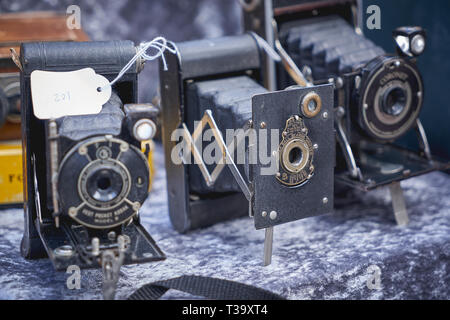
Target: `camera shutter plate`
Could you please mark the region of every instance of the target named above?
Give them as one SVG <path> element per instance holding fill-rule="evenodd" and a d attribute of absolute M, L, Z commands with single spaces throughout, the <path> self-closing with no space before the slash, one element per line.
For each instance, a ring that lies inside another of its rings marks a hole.
<path fill-rule="evenodd" d="M 278 153 L 279 155 L 279 171 L 276 176 L 277 180 L 282 184 L 288 187 L 296 187 L 300 186 L 309 180 L 312 176 L 314 172 L 313 160 L 314 150 L 312 143 L 308 135 L 308 131 L 304 123 L 303 119 L 298 116 L 293 116 L 286 121 L 286 127 L 282 134 L 283 139 L 280 144 Z"/>
<path fill-rule="evenodd" d="M 124 223 L 134 216 L 148 195 L 149 177 L 149 167 L 144 155 L 135 147 L 122 140 L 107 136 L 101 136 L 88 139 L 77 144 L 65 156 L 60 166 L 58 177 L 59 195 L 63 208 L 63 212 L 79 223 L 85 226 L 98 229 L 110 228 Z"/>
<path fill-rule="evenodd" d="M 334 168 L 335 164 L 335 139 L 333 114 L 334 98 L 333 85 L 327 84 L 325 85 L 295 89 L 256 95 L 252 98 L 253 123 L 267 123 L 265 128 L 269 133 L 274 129 L 278 129 L 280 137 L 280 145 L 278 150 L 279 170 L 283 170 L 283 154 L 282 149 L 288 147 L 285 152 L 287 161 L 294 165 L 290 168 L 293 172 L 303 169 L 308 176 L 296 181 L 290 186 L 283 183 L 277 174 L 269 175 L 263 175 L 261 169 L 268 165 L 256 164 L 250 165 L 250 175 L 254 191 L 251 204 L 256 229 L 269 228 L 274 226 L 301 219 L 331 212 L 333 207 Z M 320 113 L 316 117 L 310 118 L 299 116 L 301 102 L 310 92 L 314 92 L 321 97 L 322 105 Z M 297 147 L 304 152 L 303 157 L 299 154 L 289 157 L 289 153 Z M 283 136 L 283 132 L 291 130 L 292 125 L 298 129 L 295 134 Z M 257 137 L 261 136 L 259 131 L 263 129 L 256 125 Z M 269 147 L 271 143 L 270 134 L 267 134 L 267 143 Z M 324 113 L 328 113 L 328 117 L 323 117 Z M 271 211 L 277 213 L 271 215 Z"/>
<path fill-rule="evenodd" d="M 376 59 L 367 65 L 367 71 L 363 77 L 361 91 L 361 99 L 359 105 L 359 121 L 360 125 L 369 136 L 377 140 L 386 141 L 391 141 L 399 138 L 414 126 L 415 122 L 419 115 L 423 104 L 423 93 L 424 89 L 422 79 L 416 65 L 400 57 L 383 56 Z"/>

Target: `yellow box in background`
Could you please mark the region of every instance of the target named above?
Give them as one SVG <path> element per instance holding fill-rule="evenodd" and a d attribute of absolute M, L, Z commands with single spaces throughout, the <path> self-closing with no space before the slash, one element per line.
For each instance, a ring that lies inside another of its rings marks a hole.
<path fill-rule="evenodd" d="M 22 178 L 23 174 L 22 167 L 22 148 L 21 141 L 15 141 L 11 142 L 4 142 L 0 143 L 0 206 L 20 204 L 23 202 L 23 182 Z"/>

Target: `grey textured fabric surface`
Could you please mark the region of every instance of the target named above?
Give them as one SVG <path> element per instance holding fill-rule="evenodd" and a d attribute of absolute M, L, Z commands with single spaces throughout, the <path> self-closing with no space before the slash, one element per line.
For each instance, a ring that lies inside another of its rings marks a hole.
<path fill-rule="evenodd" d="M 172 228 L 168 217 L 162 149 L 157 145 L 156 159 L 157 171 L 151 195 L 141 211 L 143 223 L 167 256 L 167 261 L 122 267 L 118 288 L 117 298 L 124 299 L 144 284 L 187 274 L 209 276 L 239 281 L 275 292 L 290 299 L 450 299 L 450 269 L 450 177 L 442 173 L 435 173 L 403 182 L 411 221 L 408 227 L 396 227 L 391 209 L 389 192 L 384 188 L 365 194 L 353 191 L 346 193 L 345 199 L 340 199 L 335 214 L 307 219 L 275 228 L 273 264 L 267 267 L 262 267 L 263 231 L 254 231 L 252 219 L 245 218 L 220 224 L 212 227 L 185 235 L 177 234 Z M 23 226 L 22 210 L 0 211 L 0 299 L 101 299 L 101 272 L 97 270 L 82 270 L 81 290 L 68 290 L 65 285 L 68 274 L 55 272 L 48 260 L 28 261 L 20 257 L 19 248 Z M 380 289 L 369 289 L 367 285 L 373 278 L 373 265 L 380 269 Z M 190 297 L 170 290 L 163 298 L 176 299 Z"/>

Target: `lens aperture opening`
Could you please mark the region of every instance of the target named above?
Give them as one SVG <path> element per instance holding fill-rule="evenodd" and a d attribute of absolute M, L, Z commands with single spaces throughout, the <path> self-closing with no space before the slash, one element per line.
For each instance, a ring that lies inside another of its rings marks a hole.
<path fill-rule="evenodd" d="M 123 181 L 121 175 L 112 168 L 102 168 L 95 171 L 88 177 L 87 182 L 86 188 L 89 196 L 98 201 L 103 202 L 108 202 L 115 199 L 120 193 L 123 187 Z"/>
<path fill-rule="evenodd" d="M 407 101 L 407 95 L 406 91 L 402 88 L 398 87 L 393 87 L 385 92 L 382 99 L 382 108 L 383 112 L 391 116 L 399 116 L 403 111 L 406 107 Z"/>

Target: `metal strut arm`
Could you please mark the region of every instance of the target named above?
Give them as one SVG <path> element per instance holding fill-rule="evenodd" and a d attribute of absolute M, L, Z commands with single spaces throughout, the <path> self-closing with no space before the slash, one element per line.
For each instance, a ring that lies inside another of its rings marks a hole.
<path fill-rule="evenodd" d="M 431 151 L 425 130 L 419 118 L 417 118 L 416 121 L 416 131 L 418 136 L 419 144 L 419 145 L 428 161 L 432 161 Z"/>
<path fill-rule="evenodd" d="M 187 164 L 186 161 L 192 152 L 195 162 L 200 169 L 204 179 L 208 186 L 212 186 L 215 182 L 226 165 L 230 168 L 232 174 L 248 201 L 251 202 L 252 194 L 249 187 L 239 171 L 230 153 L 230 151 L 224 140 L 212 115 L 211 110 L 206 110 L 204 115 L 200 121 L 199 125 L 195 128 L 192 137 L 185 123 L 182 124 L 183 130 L 183 136 L 188 143 L 190 153 L 186 155 L 181 156 L 183 163 Z M 217 164 L 212 173 L 209 172 L 203 160 L 203 158 L 196 146 L 197 141 L 202 135 L 202 133 L 207 124 L 209 125 L 218 144 L 222 151 L 222 156 L 221 161 Z M 234 146 L 240 144 L 245 134 L 240 136 L 237 142 Z"/>
<path fill-rule="evenodd" d="M 352 149 L 346 135 L 343 123 L 343 118 L 345 114 L 345 111 L 343 107 L 338 107 L 336 111 L 336 115 L 335 119 L 337 127 L 337 135 L 338 141 L 341 146 L 344 156 L 350 174 L 352 178 L 356 179 L 363 180 L 362 174 L 360 169 L 357 165 Z"/>

